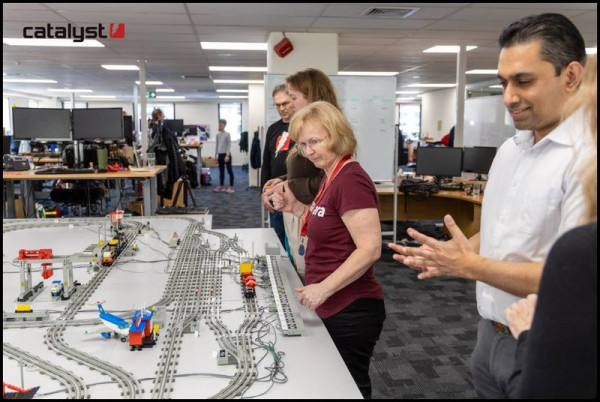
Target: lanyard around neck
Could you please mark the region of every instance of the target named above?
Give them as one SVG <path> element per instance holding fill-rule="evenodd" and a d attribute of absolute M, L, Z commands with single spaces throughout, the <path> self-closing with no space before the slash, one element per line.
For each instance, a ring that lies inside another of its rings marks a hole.
<path fill-rule="evenodd" d="M 321 200 L 332 182 L 344 165 L 351 157 L 351 155 L 347 155 L 338 162 L 336 167 L 327 181 L 324 187 L 321 188 L 315 198 L 310 207 L 304 213 L 302 217 L 301 226 L 301 236 L 306 236 L 307 232 L 307 224 L 312 212 Z"/>

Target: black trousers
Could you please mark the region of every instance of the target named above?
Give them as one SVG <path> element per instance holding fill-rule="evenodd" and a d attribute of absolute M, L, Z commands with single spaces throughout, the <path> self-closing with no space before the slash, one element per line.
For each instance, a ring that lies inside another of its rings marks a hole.
<path fill-rule="evenodd" d="M 375 345 L 379 338 L 386 317 L 384 301 L 375 299 L 358 299 L 337 314 L 322 320 L 364 398 L 371 398 L 371 383 L 369 375 L 369 368 Z"/>
<path fill-rule="evenodd" d="M 220 181 L 220 185 L 223 186 L 224 184 L 225 174 L 224 170 L 226 165 L 230 181 L 230 186 L 233 187 L 234 183 L 234 176 L 232 166 L 232 159 L 230 155 L 229 162 L 225 163 L 225 158 L 227 154 L 223 153 L 224 154 L 218 154 L 219 176 Z"/>

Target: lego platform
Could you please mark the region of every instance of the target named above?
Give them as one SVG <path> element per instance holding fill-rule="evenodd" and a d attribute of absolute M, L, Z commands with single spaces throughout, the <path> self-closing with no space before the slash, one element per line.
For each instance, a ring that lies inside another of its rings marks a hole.
<path fill-rule="evenodd" d="M 82 218 L 66 220 L 3 220 L 3 311 L 13 314 L 17 304 L 29 304 L 34 312 L 47 311 L 50 319 L 35 321 L 3 321 L 3 381 L 20 385 L 22 372 L 24 387 L 39 387 L 36 398 L 196 398 L 362 398 L 360 393 L 321 321 L 315 313 L 299 306 L 305 332 L 304 336 L 283 336 L 268 275 L 256 268 L 257 285 L 255 298 L 245 299 L 238 271 L 240 261 L 264 257 L 266 248 L 272 256 L 280 244 L 273 229 L 231 229 L 211 230 L 211 216 L 123 217 L 127 245 L 111 267 L 104 267 L 96 261 L 88 262 L 99 239 L 111 239 L 109 218 Z M 80 283 L 66 300 L 50 295 L 50 283 L 66 278 L 61 264 L 53 264 L 53 276 L 42 280 L 40 264 L 31 263 L 32 284 L 44 281 L 44 289 L 29 302 L 17 302 L 20 292 L 20 264 L 13 262 L 21 249 L 49 249 L 58 257 L 72 256 L 72 280 Z M 108 331 L 99 318 L 97 302 L 101 302 L 106 312 L 122 317 L 130 323 L 135 310 L 157 308 L 153 323 L 159 325 L 155 346 L 132 351 L 128 342 L 122 342 L 117 338 L 104 338 L 99 332 Z M 293 288 L 302 285 L 280 246 L 278 258 L 281 273 Z M 178 233 L 179 243 L 173 240 L 173 232 Z M 138 251 L 130 251 L 134 241 Z"/>

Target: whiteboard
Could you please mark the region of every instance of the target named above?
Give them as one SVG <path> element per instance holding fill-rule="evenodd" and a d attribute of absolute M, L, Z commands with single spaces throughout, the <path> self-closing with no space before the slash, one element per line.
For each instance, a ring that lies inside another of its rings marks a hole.
<path fill-rule="evenodd" d="M 344 114 L 352 126 L 357 140 L 357 159 L 373 181 L 388 181 L 393 179 L 395 174 L 394 160 L 395 144 L 395 105 L 396 77 L 338 76 L 329 76 L 335 88 L 339 103 Z M 274 74 L 266 74 L 265 79 L 265 94 L 266 128 L 281 118 L 273 105 L 272 91 L 276 85 L 285 83 L 286 75 Z"/>
<path fill-rule="evenodd" d="M 507 139 L 515 135 L 516 131 L 511 117 L 503 103 L 503 98 L 501 94 L 497 96 L 487 96 L 470 98 L 465 100 L 463 145 L 471 147 L 474 146 L 491 146 L 498 147 Z"/>

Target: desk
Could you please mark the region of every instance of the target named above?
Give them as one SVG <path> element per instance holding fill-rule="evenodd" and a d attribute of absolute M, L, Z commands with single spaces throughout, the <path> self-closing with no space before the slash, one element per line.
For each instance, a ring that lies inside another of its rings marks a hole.
<path fill-rule="evenodd" d="M 40 164 L 44 164 L 61 163 L 63 162 L 62 158 L 56 157 L 43 157 L 37 158 L 39 157 L 33 157 L 33 163 L 37 165 Z"/>
<path fill-rule="evenodd" d="M 163 165 L 160 166 L 146 167 L 142 170 L 96 173 L 74 174 L 62 174 L 58 175 L 48 174 L 34 174 L 33 170 L 19 172 L 7 171 L 3 171 L 3 180 L 6 185 L 6 192 L 7 196 L 8 210 L 6 210 L 3 203 L 3 216 L 10 218 L 15 218 L 14 191 L 14 181 L 17 180 L 21 181 L 21 191 L 22 195 L 31 195 L 33 200 L 32 181 L 37 180 L 95 180 L 118 179 L 144 179 L 144 215 L 154 215 L 157 208 L 157 175 L 167 168 Z M 34 203 L 31 199 L 27 204 L 26 216 L 32 216 L 34 212 Z"/>
<path fill-rule="evenodd" d="M 409 196 L 407 200 L 405 213 L 405 194 L 398 190 L 397 220 L 434 219 L 443 219 L 444 215 L 450 214 L 464 234 L 469 237 L 479 232 L 481 215 L 481 206 L 483 195 L 476 197 L 466 195 L 461 191 L 440 191 L 427 199 L 422 201 L 418 201 Z M 380 220 L 384 221 L 393 220 L 393 186 L 386 184 L 378 184 L 376 186 L 379 197 L 379 212 Z"/>

